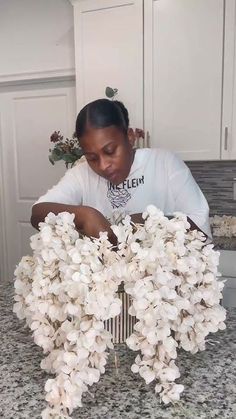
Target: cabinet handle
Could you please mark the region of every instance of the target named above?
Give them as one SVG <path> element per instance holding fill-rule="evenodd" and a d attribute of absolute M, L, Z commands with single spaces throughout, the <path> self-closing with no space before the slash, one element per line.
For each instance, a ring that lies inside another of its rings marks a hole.
<path fill-rule="evenodd" d="M 225 127 L 224 134 L 224 150 L 227 150 L 228 148 L 228 127 Z"/>
<path fill-rule="evenodd" d="M 146 138 L 146 147 L 149 148 L 150 148 L 150 135 L 149 131 L 147 131 Z"/>

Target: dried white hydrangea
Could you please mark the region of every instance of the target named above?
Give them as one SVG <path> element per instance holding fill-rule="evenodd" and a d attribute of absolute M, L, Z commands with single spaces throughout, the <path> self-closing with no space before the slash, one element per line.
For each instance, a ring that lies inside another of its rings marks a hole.
<path fill-rule="evenodd" d="M 205 338 L 209 333 L 225 328 L 225 309 L 219 304 L 222 297 L 223 282 L 217 280 L 217 268 L 219 260 L 219 252 L 215 252 L 212 245 L 204 245 L 205 239 L 203 233 L 196 231 L 187 231 L 189 226 L 185 216 L 176 213 L 172 220 L 168 220 L 163 213 L 151 205 L 143 214 L 145 221 L 144 225 L 137 228 L 136 232 L 130 234 L 130 227 L 124 224 L 113 229 L 119 239 L 127 235 L 126 242 L 120 240 L 118 253 L 122 256 L 126 256 L 126 267 L 128 274 L 125 283 L 125 290 L 132 297 L 133 303 L 130 309 L 130 314 L 135 315 L 138 321 L 134 327 L 135 331 L 127 340 L 128 346 L 133 350 L 142 352 L 136 358 L 132 371 L 140 374 L 148 384 L 155 379 L 157 383 L 155 389 L 160 395 L 163 402 L 168 403 L 179 399 L 184 386 L 173 383 L 179 376 L 179 371 L 174 361 L 177 356 L 177 347 L 181 347 L 185 350 L 194 353 L 205 348 Z"/>
<path fill-rule="evenodd" d="M 104 372 L 108 354 L 107 349 L 112 347 L 112 335 L 104 329 L 104 321 L 117 316 L 121 309 L 121 300 L 116 297 L 119 284 L 124 281 L 126 293 L 132 297 L 131 315 L 136 315 L 137 321 L 134 332 L 127 340 L 128 346 L 133 350 L 140 352 L 131 368 L 134 373 L 139 373 L 146 383 L 156 382 L 155 391 L 159 393 L 162 401 L 168 403 L 178 401 L 184 385 L 174 383 L 180 374 L 175 362 L 178 347 L 194 353 L 205 348 L 205 339 L 208 334 L 225 328 L 225 309 L 219 304 L 222 297 L 223 283 L 217 280 L 217 269 L 219 253 L 214 251 L 212 245 L 205 245 L 203 233 L 195 231 L 188 231 L 189 225 L 185 216 L 177 213 L 173 219 L 169 220 L 155 206 L 149 206 L 143 214 L 144 224 L 134 226 L 127 215 L 120 224 L 111 226 L 118 239 L 118 246 L 114 250 L 105 233 L 101 233 L 99 239 L 82 238 L 75 228 L 72 214 L 62 213 L 56 216 L 50 213 L 40 227 L 40 232 L 30 238 L 34 256 L 22 258 L 15 272 L 15 298 L 14 311 L 20 319 L 24 319 L 32 331 L 35 343 L 42 347 L 46 356 L 41 363 L 41 367 L 50 373 L 55 374 L 55 378 L 47 381 L 45 387 L 46 399 L 50 406 L 42 412 L 42 419 L 57 418 L 69 418 L 73 409 L 82 405 L 82 396 L 93 383 L 97 382 Z"/>
<path fill-rule="evenodd" d="M 236 237 L 236 217 L 234 216 L 226 216 L 228 215 L 219 216 L 215 215 L 215 216 L 210 218 L 210 223 L 213 231 L 213 235 L 216 237 L 222 237 L 220 236 L 227 237 Z"/>

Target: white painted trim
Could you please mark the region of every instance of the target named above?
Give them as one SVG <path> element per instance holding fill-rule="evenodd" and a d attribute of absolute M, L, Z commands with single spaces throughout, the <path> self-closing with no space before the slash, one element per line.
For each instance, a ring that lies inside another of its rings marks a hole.
<path fill-rule="evenodd" d="M 232 86 L 232 127 L 231 129 L 232 133 L 231 144 L 231 148 L 230 159 L 236 160 L 236 73 L 235 75 L 236 69 L 236 0 L 234 0 L 235 7 L 234 12 L 234 57 L 233 72 L 234 74 Z"/>
<path fill-rule="evenodd" d="M 61 81 L 75 78 L 75 68 L 69 68 L 67 69 L 55 69 L 42 71 L 30 72 L 15 73 L 9 74 L 0 74 L 0 86 L 11 85 L 23 84 L 27 83 L 47 81 L 52 81 L 54 80 Z"/>
<path fill-rule="evenodd" d="M 147 132 L 148 130 L 150 137 L 150 147 L 152 144 L 153 120 L 153 4 L 154 0 L 145 0 L 144 3 L 144 58 L 144 131 Z"/>
<path fill-rule="evenodd" d="M 236 96 L 234 99 L 234 83 L 236 63 L 235 62 L 235 43 L 236 27 L 235 29 L 236 21 L 236 7 L 235 0 L 225 0 L 225 20 L 224 25 L 225 29 L 224 34 L 224 46 L 223 69 L 223 78 L 222 115 L 221 147 L 221 159 L 227 160 L 235 158 L 236 156 L 232 156 L 232 149 L 233 141 L 236 141 L 236 138 L 233 138 L 233 108 L 236 107 Z M 225 139 L 226 129 L 228 130 L 227 143 Z"/>
<path fill-rule="evenodd" d="M 6 227 L 5 209 L 4 205 L 5 199 L 4 187 L 3 176 L 3 163 L 2 140 L 2 132 L 1 125 L 2 127 L 1 114 L 1 101 L 0 103 L 0 250 L 1 248 L 0 255 L 0 283 L 6 282 L 8 278 L 7 269 L 7 253 L 6 232 L 5 225 Z"/>
<path fill-rule="evenodd" d="M 82 78 L 83 77 L 80 77 L 80 81 L 78 81 L 78 74 L 80 66 L 81 61 L 82 53 L 80 49 L 82 46 L 82 41 L 80 38 L 80 34 L 82 33 L 81 24 L 81 14 L 80 5 L 77 1 L 74 5 L 73 3 L 74 9 L 74 39 L 75 53 L 76 85 L 76 112 L 78 113 L 81 108 L 79 102 L 80 102 L 79 98 L 81 94 L 83 98 L 83 92 L 79 90 L 83 88 L 82 87 L 83 85 Z M 79 82 L 80 84 L 80 89 L 79 88 Z"/>
<path fill-rule="evenodd" d="M 82 2 L 83 1 L 88 1 L 86 0 L 69 0 L 72 5 L 72 6 L 76 6 L 77 4 Z"/>
<path fill-rule="evenodd" d="M 136 0 L 85 0 L 70 0 L 71 4 L 76 8 L 79 7 L 82 12 L 87 12 L 96 10 L 100 10 L 106 8 L 110 8 L 122 6 L 127 5 L 131 5 L 135 4 Z"/>

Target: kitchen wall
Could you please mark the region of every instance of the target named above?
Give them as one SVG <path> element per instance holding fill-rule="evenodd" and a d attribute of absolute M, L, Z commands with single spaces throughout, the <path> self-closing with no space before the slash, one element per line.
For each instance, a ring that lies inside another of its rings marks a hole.
<path fill-rule="evenodd" d="M 207 199 L 210 209 L 210 215 L 232 215 L 236 216 L 236 200 L 233 200 L 233 178 L 236 178 L 236 161 L 193 161 L 191 162 L 186 162 L 192 173 Z"/>
<path fill-rule="evenodd" d="M 1 53 L 0 62 L 0 81 L 4 81 L 14 77 L 21 80 L 23 75 L 28 78 L 32 73 L 39 73 L 43 77 L 46 72 L 58 73 L 67 71 L 73 74 L 75 65 L 74 52 L 73 7 L 69 0 L 0 0 L 0 49 Z"/>

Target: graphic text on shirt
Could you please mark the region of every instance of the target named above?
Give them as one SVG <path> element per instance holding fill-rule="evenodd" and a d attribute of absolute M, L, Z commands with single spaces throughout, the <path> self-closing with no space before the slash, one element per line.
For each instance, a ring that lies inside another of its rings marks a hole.
<path fill-rule="evenodd" d="M 125 207 L 126 203 L 131 199 L 131 189 L 137 188 L 140 184 L 144 184 L 144 175 L 139 178 L 128 179 L 118 185 L 115 185 L 108 181 L 108 185 L 107 196 L 113 208 Z"/>

